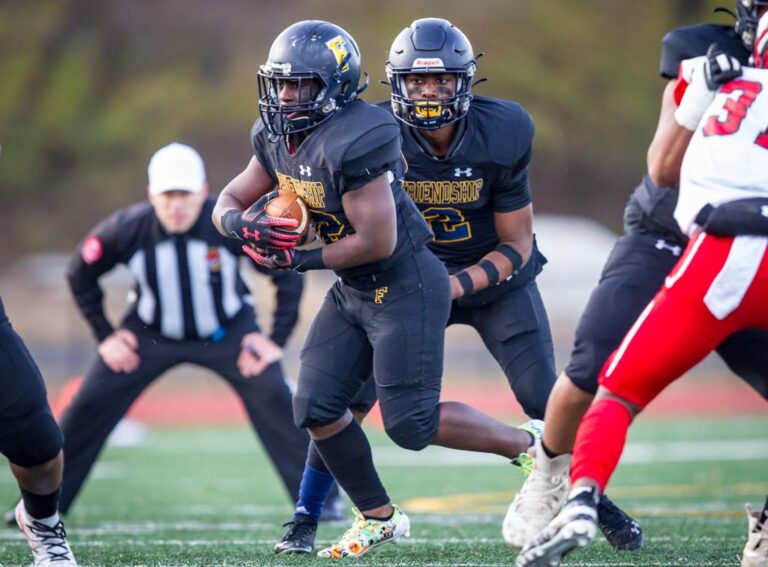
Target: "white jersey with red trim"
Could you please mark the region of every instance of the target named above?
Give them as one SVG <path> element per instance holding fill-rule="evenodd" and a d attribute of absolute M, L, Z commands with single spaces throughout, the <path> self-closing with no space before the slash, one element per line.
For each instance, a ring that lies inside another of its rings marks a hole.
<path fill-rule="evenodd" d="M 691 233 L 695 227 L 694 220 L 698 212 L 707 204 L 716 206 L 725 202 L 756 197 L 768 197 L 768 69 L 744 68 L 742 76 L 723 85 L 708 108 L 692 138 L 682 162 L 679 199 L 675 212 L 675 217 L 684 233 Z M 681 67 L 681 79 L 684 80 L 685 69 Z"/>

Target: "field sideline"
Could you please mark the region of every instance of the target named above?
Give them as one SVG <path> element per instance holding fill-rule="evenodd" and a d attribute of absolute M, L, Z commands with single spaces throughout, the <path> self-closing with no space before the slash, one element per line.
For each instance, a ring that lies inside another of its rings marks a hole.
<path fill-rule="evenodd" d="M 107 449 L 66 524 L 80 565 L 104 566 L 119 565 L 176 566 L 219 565 L 310 565 L 327 563 L 311 557 L 275 557 L 270 546 L 282 533 L 281 523 L 289 519 L 290 509 L 285 493 L 247 428 L 220 427 L 216 428 L 152 428 L 141 447 Z M 648 545 L 638 554 L 617 554 L 600 537 L 588 550 L 572 555 L 565 565 L 598 565 L 713 566 L 736 565 L 747 534 L 743 502 L 760 503 L 768 491 L 768 479 L 763 472 L 768 468 L 768 417 L 669 420 L 645 419 L 632 431 L 627 455 L 609 492 L 642 521 Z M 512 565 L 514 554 L 501 543 L 499 528 L 505 508 L 522 482 L 518 470 L 499 459 L 431 448 L 417 455 L 395 447 L 375 429 L 368 429 L 374 441 L 375 458 L 392 497 L 412 515 L 412 537 L 401 545 L 389 545 L 358 561 L 365 564 L 399 566 L 423 565 L 444 566 Z M 28 565 L 30 556 L 21 535 L 12 528 L 0 529 L 0 566 Z M 0 475 L 0 502 L 11 504 L 17 492 L 7 468 Z M 348 526 L 344 523 L 320 527 L 319 542 L 328 544 Z"/>

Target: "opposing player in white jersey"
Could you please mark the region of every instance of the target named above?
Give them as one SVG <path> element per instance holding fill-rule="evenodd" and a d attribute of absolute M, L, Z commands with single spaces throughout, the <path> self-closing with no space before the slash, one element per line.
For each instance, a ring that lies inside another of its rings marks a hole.
<path fill-rule="evenodd" d="M 596 503 L 618 464 L 632 419 L 666 387 L 703 358 L 729 336 L 745 328 L 768 328 L 768 13 L 761 18 L 753 54 L 754 67 L 741 70 L 737 60 L 711 49 L 709 54 L 683 63 L 677 93 L 681 99 L 666 140 L 670 163 L 682 163 L 680 189 L 675 218 L 691 239 L 683 256 L 601 371 L 597 396 L 578 428 L 571 471 L 572 490 L 564 510 L 520 553 L 516 566 L 558 566 L 563 555 L 586 544 L 597 532 Z M 768 566 L 768 530 L 765 511 L 750 518 L 750 534 L 741 564 L 745 567 Z"/>

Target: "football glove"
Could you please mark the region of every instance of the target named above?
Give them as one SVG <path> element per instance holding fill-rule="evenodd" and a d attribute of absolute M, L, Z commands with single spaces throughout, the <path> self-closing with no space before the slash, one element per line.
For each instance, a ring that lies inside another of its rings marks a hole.
<path fill-rule="evenodd" d="M 310 250 L 298 250 L 293 248 L 281 249 L 267 249 L 255 248 L 245 245 L 242 250 L 258 265 L 271 270 L 285 270 L 289 269 L 301 272 L 311 269 L 321 269 L 325 267 L 322 258 L 322 250 L 318 248 Z"/>
<path fill-rule="evenodd" d="M 707 58 L 704 68 L 706 84 L 709 90 L 714 91 L 718 90 L 724 84 L 738 77 L 742 74 L 741 63 L 734 57 L 727 54 L 714 43 L 709 46 L 706 56 Z"/>
<path fill-rule="evenodd" d="M 283 250 L 294 246 L 303 238 L 300 234 L 289 232 L 284 229 L 292 229 L 298 227 L 298 221 L 287 218 L 277 218 L 267 215 L 264 209 L 266 203 L 277 195 L 277 190 L 263 196 L 254 203 L 245 211 L 229 210 L 222 216 L 221 225 L 228 234 L 245 242 L 255 247 Z"/>

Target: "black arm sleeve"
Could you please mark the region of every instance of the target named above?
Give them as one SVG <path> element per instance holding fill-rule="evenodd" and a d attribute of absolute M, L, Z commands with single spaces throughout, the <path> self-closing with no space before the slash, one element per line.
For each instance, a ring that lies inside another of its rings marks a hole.
<path fill-rule="evenodd" d="M 275 270 L 270 273 L 271 278 L 277 289 L 276 294 L 276 305 L 273 317 L 273 326 L 270 339 L 280 346 L 284 347 L 298 320 L 299 314 L 299 307 L 304 285 L 303 277 L 300 273 L 290 270 Z"/>
<path fill-rule="evenodd" d="M 113 268 L 120 260 L 117 243 L 119 233 L 119 216 L 115 214 L 94 228 L 80 244 L 75 254 L 71 257 L 67 271 L 67 279 L 76 303 L 99 343 L 112 333 L 114 329 L 106 317 L 103 307 L 103 291 L 98 282 L 99 277 Z"/>
<path fill-rule="evenodd" d="M 384 124 L 366 132 L 351 144 L 344 154 L 341 166 L 341 176 L 339 190 L 340 194 L 360 188 L 387 171 L 396 172 L 399 167 L 399 162 L 402 158 L 401 150 L 400 129 L 396 124 Z"/>

